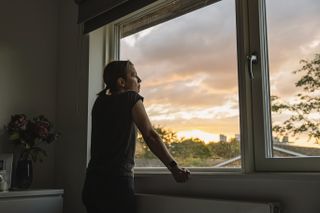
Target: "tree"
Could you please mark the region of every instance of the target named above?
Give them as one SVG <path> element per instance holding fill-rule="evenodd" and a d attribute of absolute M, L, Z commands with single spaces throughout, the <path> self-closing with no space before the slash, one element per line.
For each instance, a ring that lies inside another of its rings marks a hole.
<path fill-rule="evenodd" d="M 210 152 L 205 143 L 201 140 L 197 138 L 188 138 L 186 139 L 181 140 L 183 141 L 176 142 L 171 144 L 170 149 L 171 153 L 176 157 L 183 159 L 184 158 L 194 158 L 205 159 L 210 157 Z"/>
<path fill-rule="evenodd" d="M 140 132 L 139 132 L 137 137 L 136 146 L 136 157 L 139 158 L 145 158 L 149 159 L 156 158 L 152 152 L 150 150 L 144 140 Z"/>
<path fill-rule="evenodd" d="M 173 131 L 169 129 L 165 128 L 161 126 L 153 126 L 153 127 L 163 141 L 167 148 L 170 149 L 171 144 L 177 142 L 178 140 L 176 133 L 176 132 Z M 138 134 L 137 140 L 136 153 L 136 157 L 139 158 L 143 158 L 152 159 L 157 157 L 152 153 L 147 145 L 144 140 L 140 132 Z"/>
<path fill-rule="evenodd" d="M 285 120 L 282 124 L 273 126 L 273 131 L 281 135 L 291 135 L 295 136 L 300 134 L 307 133 L 309 138 L 309 139 L 313 139 L 316 143 L 320 143 L 320 119 L 319 115 L 320 107 L 320 54 L 316 54 L 313 60 L 301 60 L 302 67 L 299 69 L 293 72 L 295 74 L 302 73 L 302 77 L 296 82 L 295 81 L 295 86 L 303 90 L 297 94 L 296 97 L 298 101 L 294 103 L 289 103 L 282 101 L 278 96 L 272 96 L 271 99 L 272 103 L 271 110 L 276 113 L 288 112 L 291 114 L 289 118 Z"/>
<path fill-rule="evenodd" d="M 159 134 L 160 138 L 162 138 L 163 141 L 167 147 L 169 147 L 171 143 L 179 141 L 178 140 L 178 138 L 176 132 L 175 132 L 171 130 L 158 125 L 159 126 L 154 127 L 155 131 Z"/>
<path fill-rule="evenodd" d="M 214 142 L 210 143 L 207 145 L 210 151 L 212 156 L 217 156 L 221 158 L 227 159 L 235 157 L 240 155 L 240 142 L 235 139 L 231 139 L 231 141 L 229 142 L 222 141 L 215 143 Z"/>

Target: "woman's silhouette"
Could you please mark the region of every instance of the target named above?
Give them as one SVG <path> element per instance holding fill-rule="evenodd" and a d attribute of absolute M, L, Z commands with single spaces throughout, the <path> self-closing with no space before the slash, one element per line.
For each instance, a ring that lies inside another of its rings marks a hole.
<path fill-rule="evenodd" d="M 175 161 L 166 148 L 158 134 L 154 130 L 143 105 L 143 97 L 139 95 L 141 79 L 138 76 L 133 64 L 129 61 L 112 61 L 105 67 L 103 77 L 106 88 L 99 93 L 92 110 L 91 158 L 87 170 L 86 178 L 83 190 L 83 201 L 86 207 L 88 213 L 118 213 L 135 212 L 133 171 L 134 163 L 134 157 L 136 138 L 136 127 L 139 129 L 146 143 L 150 149 L 164 164 L 171 172 L 174 178 L 178 182 L 183 182 L 187 181 L 190 173 L 187 169 L 180 168 Z"/>

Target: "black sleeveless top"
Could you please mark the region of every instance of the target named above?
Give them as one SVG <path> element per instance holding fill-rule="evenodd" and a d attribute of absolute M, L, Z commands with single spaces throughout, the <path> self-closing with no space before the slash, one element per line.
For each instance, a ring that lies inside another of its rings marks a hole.
<path fill-rule="evenodd" d="M 133 91 L 129 91 L 115 95 L 101 95 L 96 99 L 92 111 L 92 122 L 91 145 L 91 157 L 88 168 L 88 171 L 93 171 L 113 176 L 133 176 L 134 158 L 136 138 L 136 129 L 132 117 L 132 109 L 138 100 L 143 100 L 143 97 Z"/>

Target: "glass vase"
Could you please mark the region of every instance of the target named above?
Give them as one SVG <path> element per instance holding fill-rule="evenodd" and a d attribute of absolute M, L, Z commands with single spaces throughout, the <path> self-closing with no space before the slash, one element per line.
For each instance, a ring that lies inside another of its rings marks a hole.
<path fill-rule="evenodd" d="M 25 159 L 21 159 L 17 161 L 16 176 L 16 187 L 19 188 L 23 189 L 27 189 L 31 186 L 33 179 L 33 172 L 32 161 L 30 160 Z"/>

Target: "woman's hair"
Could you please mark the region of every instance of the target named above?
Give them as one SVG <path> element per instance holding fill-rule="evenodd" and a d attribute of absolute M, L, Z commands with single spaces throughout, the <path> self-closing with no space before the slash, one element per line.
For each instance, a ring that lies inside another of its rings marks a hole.
<path fill-rule="evenodd" d="M 118 60 L 120 61 L 113 61 L 107 64 L 104 69 L 103 78 L 105 85 L 106 85 L 105 89 L 98 93 L 99 96 L 105 94 L 106 90 L 110 90 L 111 93 L 117 91 L 117 79 L 121 77 L 125 79 L 127 78 L 127 74 L 129 70 L 133 64 L 130 60 L 122 61 Z"/>

